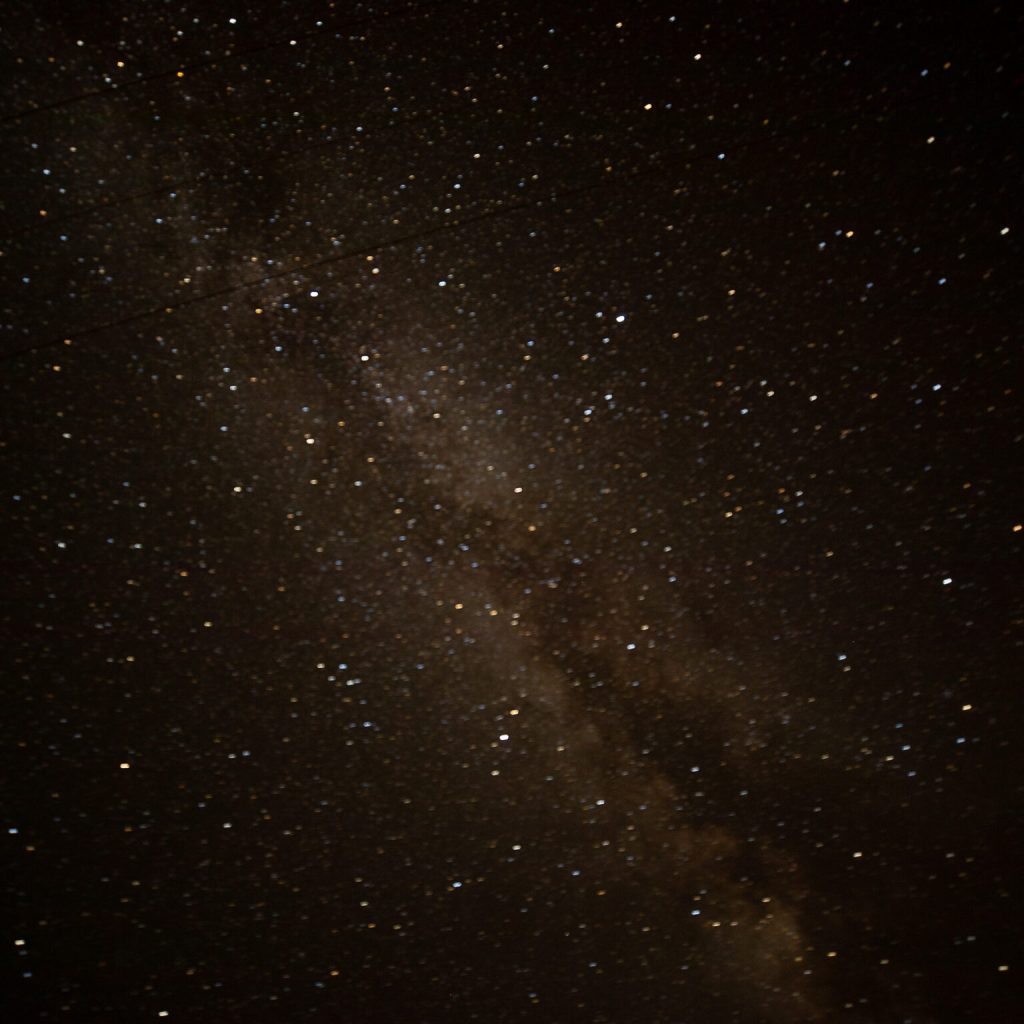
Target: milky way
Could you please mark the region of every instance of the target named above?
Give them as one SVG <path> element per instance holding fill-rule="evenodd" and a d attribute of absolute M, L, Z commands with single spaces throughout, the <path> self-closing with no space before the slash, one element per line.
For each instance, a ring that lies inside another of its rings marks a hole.
<path fill-rule="evenodd" d="M 10 26 L 5 117 L 3 387 L 6 769 L 4 895 L 12 1020 L 719 1022 L 1011 1022 L 1019 1011 L 1019 874 L 1020 480 L 1018 285 L 1017 16 L 1002 8 L 881 10 L 855 4 L 569 7 L 473 5 L 160 4 L 100 13 L 34 5 Z"/>

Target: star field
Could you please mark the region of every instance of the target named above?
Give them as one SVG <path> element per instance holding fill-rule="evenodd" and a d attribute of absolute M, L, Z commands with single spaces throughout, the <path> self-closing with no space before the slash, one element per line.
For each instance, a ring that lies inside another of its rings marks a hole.
<path fill-rule="evenodd" d="M 721 4 L 244 4 L 216 9 L 187 1 L 99 9 L 47 3 L 7 11 L 0 357 L 4 509 L 4 952 L 9 1020 L 469 1022 L 1010 1024 L 1020 1008 L 1021 436 L 1019 413 L 1019 16 L 1009 5 Z"/>

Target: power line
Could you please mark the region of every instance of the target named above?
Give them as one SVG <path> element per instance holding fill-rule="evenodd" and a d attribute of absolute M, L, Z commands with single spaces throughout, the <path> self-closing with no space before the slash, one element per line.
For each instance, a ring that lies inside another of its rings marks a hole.
<path fill-rule="evenodd" d="M 14 125 L 33 115 L 70 106 L 88 99 L 116 93 L 123 93 L 133 88 L 155 81 L 178 78 L 186 74 L 213 67 L 256 54 L 298 44 L 328 33 L 369 26 L 388 19 L 414 15 L 442 6 L 442 0 L 431 1 L 412 6 L 400 11 L 386 11 L 373 18 L 366 18 L 336 25 L 323 27 L 264 44 L 226 53 L 222 56 L 175 66 L 171 69 L 138 76 L 123 83 L 116 83 L 59 100 L 26 108 L 16 112 L 0 116 L 0 126 Z"/>
<path fill-rule="evenodd" d="M 562 190 L 541 198 L 504 205 L 501 199 L 495 200 L 496 207 L 478 214 L 431 226 L 425 226 L 395 238 L 305 262 L 252 280 L 238 283 L 186 298 L 170 305 L 162 304 L 67 334 L 63 337 L 24 347 L 0 356 L 1 361 L 54 348 L 80 338 L 163 314 L 169 314 L 190 306 L 267 284 L 285 277 L 379 252 L 408 243 L 455 231 L 499 217 L 542 207 L 546 204 L 596 191 L 619 187 L 638 179 L 672 170 L 661 165 L 632 171 L 626 174 L 606 176 L 599 181 Z M 902 109 L 939 95 L 941 90 L 936 90 L 898 105 L 894 109 Z M 714 158 L 709 154 L 703 156 L 672 152 L 652 154 L 656 160 L 687 155 L 696 160 Z M 850 118 L 851 114 L 839 114 L 827 119 L 825 127 Z M 802 123 L 789 126 L 789 131 L 804 130 L 806 125 Z M 733 143 L 734 149 L 744 143 Z"/>
<path fill-rule="evenodd" d="M 67 334 L 63 338 L 46 341 L 4 354 L 0 359 L 6 360 L 60 346 L 97 333 L 163 314 L 170 314 L 187 307 L 267 284 L 276 280 L 347 260 L 362 257 L 402 245 L 458 230 L 499 217 L 542 207 L 546 204 L 594 191 L 616 187 L 636 178 L 662 171 L 660 167 L 637 171 L 612 181 L 603 180 L 554 193 L 540 199 L 528 200 L 509 206 L 502 205 L 479 214 L 428 227 L 422 227 L 412 232 L 381 242 L 316 259 L 248 281 L 230 285 L 181 300 L 172 305 L 156 306 Z"/>
<path fill-rule="evenodd" d="M 164 183 L 155 188 L 121 195 L 109 200 L 71 210 L 59 216 L 34 220 L 30 225 L 18 231 L 16 237 L 27 237 L 39 231 L 62 226 L 70 220 L 88 216 L 99 211 L 114 209 L 140 199 L 150 198 L 195 185 L 217 184 L 230 186 L 242 182 L 247 175 L 219 178 L 206 172 L 192 177 Z M 25 115 L 70 104 L 89 97 L 124 90 L 135 84 L 158 78 L 171 77 L 179 72 L 171 70 L 152 74 L 128 83 L 86 93 L 48 105 L 34 108 L 22 113 L 0 117 L 0 124 Z M 276 149 L 270 157 L 276 160 L 342 144 L 351 140 L 348 136 L 328 138 L 286 149 Z M 284 39 L 273 43 L 238 51 L 225 57 L 183 66 L 184 70 L 222 65 L 224 60 L 279 48 L 284 45 Z M 389 18 L 402 17 L 426 12 L 441 5 L 439 0 L 432 1 L 397 12 L 385 12 L 377 18 L 350 23 L 350 27 L 371 24 Z M 419 111 L 376 128 L 376 133 L 398 129 L 423 116 Z M 330 28 L 323 28 L 287 39 L 304 40 L 332 31 L 340 31 L 344 26 Z M 632 60 L 617 61 L 612 67 L 631 66 Z M 841 120 L 850 115 L 839 115 L 829 120 Z M 241 162 L 239 158 L 228 163 L 228 167 Z M 925 96 L 909 102 L 920 102 Z"/>
<path fill-rule="evenodd" d="M 72 220 L 103 210 L 115 209 L 139 199 L 144 199 L 185 188 L 191 185 L 216 183 L 228 186 L 242 182 L 246 175 L 218 178 L 210 174 L 203 173 L 191 177 L 165 183 L 159 187 L 138 192 L 122 194 L 110 200 L 71 210 L 61 216 L 35 220 L 31 225 L 18 232 L 17 237 L 27 237 L 39 231 L 59 227 Z M 350 136 L 328 138 L 286 149 L 275 149 L 271 155 L 273 160 L 296 156 L 316 150 L 344 144 L 352 141 Z M 360 141 L 365 141 L 372 136 L 398 129 L 432 114 L 415 111 L 408 115 L 371 129 L 371 134 L 362 136 Z M 603 69 L 630 67 L 633 60 L 624 60 Z M 236 166 L 244 162 L 241 156 L 230 162 Z M 283 108 L 290 109 L 293 104 L 283 103 Z M 223 117 L 224 124 L 230 125 L 228 118 Z"/>

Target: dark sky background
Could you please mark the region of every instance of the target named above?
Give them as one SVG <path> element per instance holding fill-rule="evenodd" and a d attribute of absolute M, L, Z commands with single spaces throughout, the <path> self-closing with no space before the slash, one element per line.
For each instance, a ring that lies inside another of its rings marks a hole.
<path fill-rule="evenodd" d="M 1021 557 L 1019 8 L 1010 3 L 497 3 L 4 3 L 1 404 L 3 435 L 3 946 L 5 1021 L 470 1022 L 1008 1024 L 1021 1014 Z"/>

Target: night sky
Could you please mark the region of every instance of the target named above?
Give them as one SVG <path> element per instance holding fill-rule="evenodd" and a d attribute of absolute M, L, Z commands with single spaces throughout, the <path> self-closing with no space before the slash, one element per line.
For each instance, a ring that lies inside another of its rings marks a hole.
<path fill-rule="evenodd" d="M 1022 550 L 1020 7 L 997 3 L 515 3 L 51 3 L 3 3 L 0 409 L 3 490 L 2 943 L 4 1021 L 646 1024 L 1011 1023 L 1021 1016 Z"/>

